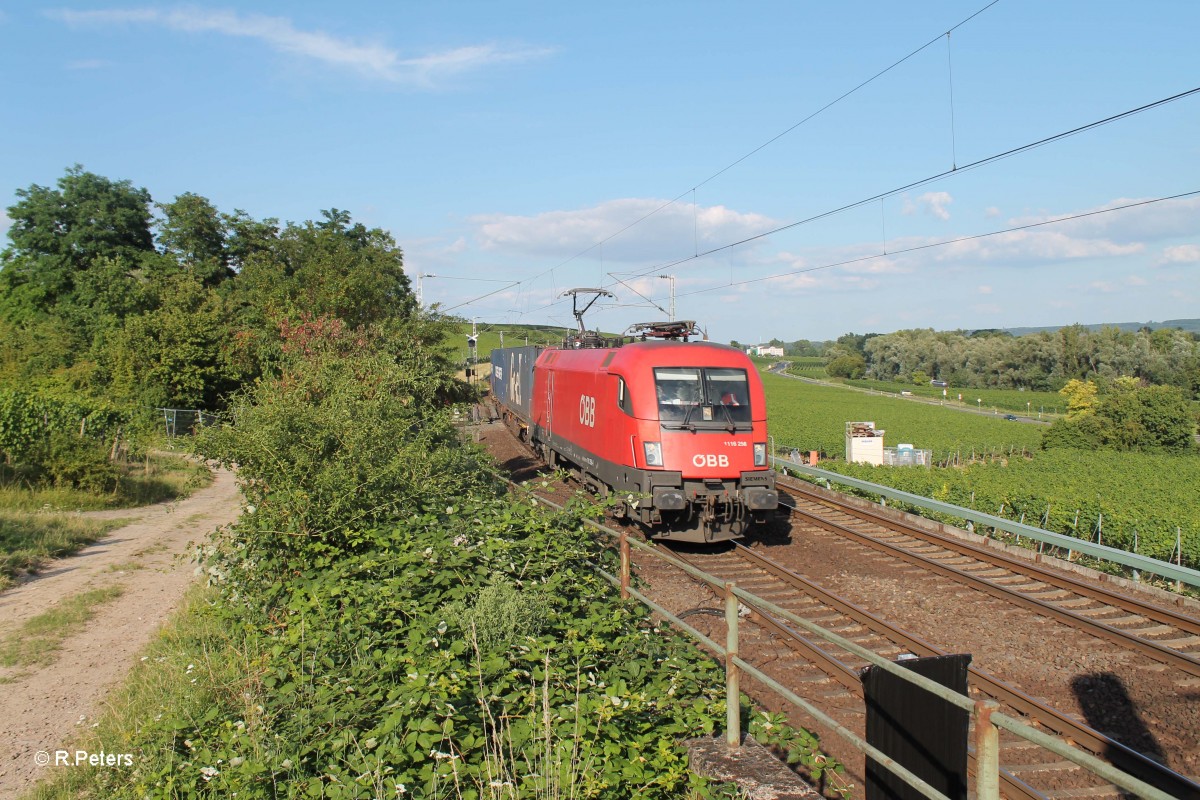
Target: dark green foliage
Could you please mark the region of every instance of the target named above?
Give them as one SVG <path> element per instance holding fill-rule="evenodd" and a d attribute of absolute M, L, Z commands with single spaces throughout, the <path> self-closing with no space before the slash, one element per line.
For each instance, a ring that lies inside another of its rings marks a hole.
<path fill-rule="evenodd" d="M 417 309 L 403 266 L 402 252 L 388 233 L 353 222 L 348 212 L 336 209 L 322 212 L 322 221 L 282 225 L 276 219 L 255 220 L 242 211 L 222 215 L 208 199 L 189 192 L 156 207 L 162 212 L 153 237 L 150 194 L 126 181 L 113 181 L 75 166 L 52 188 L 35 185 L 17 192 L 19 201 L 8 210 L 10 245 L 0 257 L 0 338 L 6 345 L 0 357 L 0 386 L 39 387 L 141 406 L 219 409 L 231 391 L 277 371 L 281 356 L 281 329 L 319 318 L 337 319 L 351 328 L 379 323 L 393 324 L 416 317 Z"/>
<path fill-rule="evenodd" d="M 56 487 L 73 488 L 92 493 L 111 493 L 117 488 L 120 477 L 119 469 L 109 459 L 108 447 L 102 442 L 63 432 L 53 432 L 35 459 L 41 465 L 51 483 Z"/>
<path fill-rule="evenodd" d="M 449 497 L 478 485 L 482 462 L 477 454 L 455 446 L 457 435 L 443 411 L 461 389 L 447 374 L 447 364 L 437 351 L 437 328 L 403 339 L 389 338 L 380 326 L 352 331 L 338 319 L 321 318 L 286 329 L 280 377 L 261 381 L 232 402 L 228 423 L 203 431 L 196 445 L 205 456 L 238 466 L 247 499 L 277 538 L 266 545 L 272 552 L 306 552 L 311 548 L 334 552 L 356 549 L 348 529 L 387 521 L 425 495 L 429 485 L 443 486 Z"/>
<path fill-rule="evenodd" d="M 866 361 L 859 355 L 853 354 L 839 356 L 829 361 L 824 370 L 829 376 L 853 379 L 862 378 L 866 371 Z"/>
<path fill-rule="evenodd" d="M 163 252 L 174 257 L 176 261 L 205 285 L 212 286 L 235 275 L 231 267 L 231 255 L 227 240 L 229 236 L 229 223 L 206 198 L 190 193 L 178 196 L 172 203 L 159 206 L 166 218 L 160 223 L 158 239 Z"/>
<path fill-rule="evenodd" d="M 552 795 L 558 787 L 576 787 L 587 797 L 679 797 L 691 783 L 677 738 L 714 732 L 724 713 L 719 669 L 674 635 L 651 624 L 599 577 L 588 563 L 612 558 L 587 536 L 576 512 L 550 516 L 532 500 L 513 501 L 449 426 L 446 369 L 417 337 L 396 341 L 375 328 L 353 332 L 323 317 L 289 331 L 280 378 L 260 384 L 233 404 L 231 423 L 201 435 L 198 445 L 207 455 L 239 464 L 249 506 L 235 529 L 213 551 L 207 570 L 225 591 L 220 613 L 255 638 L 258 723 L 245 725 L 242 699 L 194 715 L 176 711 L 146 726 L 146 751 L 130 784 L 170 789 L 179 796 L 271 797 L 280 783 L 296 793 L 341 797 L 396 796 L 399 791 L 426 797 L 487 797 L 506 780 L 519 797 Z M 164 758 L 161 736 L 172 742 Z"/>
<path fill-rule="evenodd" d="M 866 360 L 867 376 L 878 381 L 905 380 L 918 370 L 960 388 L 1020 388 L 1041 391 L 1056 391 L 1075 378 L 1110 384 L 1124 375 L 1155 384 L 1176 386 L 1194 398 L 1200 374 L 1200 339 L 1193 333 L 1172 329 L 1124 331 L 1112 326 L 1093 332 L 1080 325 L 1071 325 L 1053 333 L 1045 332 L 1016 337 L 997 331 L 955 332 L 936 332 L 932 330 L 904 330 L 865 339 L 858 349 Z M 849 333 L 830 351 L 833 356 L 852 352 L 859 339 Z"/>
<path fill-rule="evenodd" d="M 145 189 L 135 189 L 129 181 L 114 182 L 89 172 L 77 164 L 59 180 L 57 190 L 37 185 L 15 191 L 20 201 L 7 209 L 13 223 L 8 233 L 13 247 L 4 253 L 0 284 L 6 294 L 20 289 L 20 308 L 30 311 L 47 311 L 60 303 L 72 301 L 79 277 L 100 258 L 118 258 L 137 264 L 143 255 L 154 252 L 150 224 L 150 195 Z"/>
<path fill-rule="evenodd" d="M 1084 450 L 1105 449 L 1129 451 L 1186 453 L 1195 451 L 1194 438 L 1196 419 L 1181 390 L 1167 386 L 1141 386 L 1134 380 L 1122 379 L 1113 383 L 1108 394 L 1101 395 L 1090 413 L 1081 413 L 1056 421 L 1043 436 L 1042 449 L 1064 447 Z"/>

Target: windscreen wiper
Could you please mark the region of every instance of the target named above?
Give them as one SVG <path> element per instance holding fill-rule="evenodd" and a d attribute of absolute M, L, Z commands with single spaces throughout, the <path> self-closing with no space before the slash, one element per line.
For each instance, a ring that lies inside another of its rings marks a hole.
<path fill-rule="evenodd" d="M 694 424 L 689 424 L 690 418 L 694 410 L 701 405 L 697 402 L 696 404 L 690 405 L 678 429 L 681 430 L 689 430 L 696 433 L 696 428 Z"/>
<path fill-rule="evenodd" d="M 738 429 L 737 425 L 733 419 L 728 407 L 722 402 L 720 406 L 727 422 L 726 430 L 731 433 L 736 433 Z"/>

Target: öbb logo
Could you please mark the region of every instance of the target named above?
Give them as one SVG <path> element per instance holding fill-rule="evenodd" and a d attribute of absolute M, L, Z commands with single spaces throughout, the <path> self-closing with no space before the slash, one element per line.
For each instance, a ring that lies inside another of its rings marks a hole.
<path fill-rule="evenodd" d="M 701 454 L 696 454 L 692 459 L 693 465 L 697 467 L 720 467 L 724 468 L 729 466 L 729 460 L 727 455 Z"/>
<path fill-rule="evenodd" d="M 594 397 L 581 394 L 579 404 L 579 420 L 582 425 L 589 427 L 595 427 L 596 405 L 596 401 Z"/>

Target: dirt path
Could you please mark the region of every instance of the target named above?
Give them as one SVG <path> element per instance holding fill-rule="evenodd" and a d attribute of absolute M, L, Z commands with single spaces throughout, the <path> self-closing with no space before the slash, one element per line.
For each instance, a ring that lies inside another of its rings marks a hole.
<path fill-rule="evenodd" d="M 27 787 L 45 771 L 35 763 L 35 753 L 67 747 L 79 725 L 98 712 L 107 693 L 123 678 L 163 621 L 173 612 L 194 577 L 195 564 L 191 561 L 188 542 L 199 543 L 215 527 L 233 522 L 239 511 L 241 500 L 233 473 L 218 470 L 213 483 L 183 501 L 117 512 L 97 512 L 135 520 L 74 556 L 52 563 L 37 577 L 0 594 L 0 638 L 65 599 L 93 589 L 118 585 L 124 590 L 120 597 L 100 607 L 85 630 L 66 640 L 53 663 L 45 667 L 0 668 L 0 714 L 0 797 L 13 797 Z"/>

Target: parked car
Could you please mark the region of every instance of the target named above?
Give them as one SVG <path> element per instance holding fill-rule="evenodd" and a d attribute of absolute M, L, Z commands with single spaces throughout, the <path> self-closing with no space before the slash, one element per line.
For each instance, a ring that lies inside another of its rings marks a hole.
<path fill-rule="evenodd" d="M 1006 414 L 1004 417 L 1005 420 L 1012 421 L 1017 421 L 1018 417 L 1012 414 Z"/>

